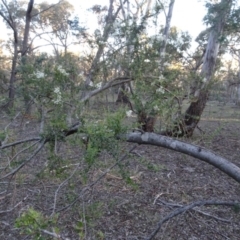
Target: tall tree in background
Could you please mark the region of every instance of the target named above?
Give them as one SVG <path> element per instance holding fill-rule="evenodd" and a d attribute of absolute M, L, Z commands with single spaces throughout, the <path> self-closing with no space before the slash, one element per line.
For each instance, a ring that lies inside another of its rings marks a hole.
<path fill-rule="evenodd" d="M 73 44 L 73 36 L 71 27 L 69 23 L 72 14 L 75 8 L 67 1 L 62 1 L 53 7 L 49 3 L 45 2 L 40 3 L 38 7 L 40 13 L 42 12 L 39 16 L 37 24 L 38 28 L 35 31 L 35 35 L 39 34 L 39 30 L 41 34 L 39 37 L 49 43 L 53 47 L 55 55 L 59 58 L 60 52 L 59 48 L 63 50 L 64 54 L 66 54 L 70 45 Z"/>
<path fill-rule="evenodd" d="M 114 5 L 115 1 L 113 0 L 109 0 L 109 6 L 107 14 L 105 18 L 105 23 L 102 36 L 101 33 L 98 38 L 98 48 L 95 56 L 88 71 L 87 77 L 86 78 L 85 85 L 88 86 L 92 83 L 90 82 L 94 82 L 94 75 L 99 71 L 98 66 L 100 59 L 102 56 L 105 47 L 109 37 L 112 29 L 113 29 L 113 24 L 116 19 L 118 15 L 120 10 L 121 10 L 121 6 L 117 8 L 117 9 L 114 14 Z M 93 7 L 92 10 L 97 13 L 101 11 L 101 6 L 97 5 Z"/>
<path fill-rule="evenodd" d="M 139 4 L 136 0 L 136 10 L 131 17 L 130 1 L 128 0 L 126 10 L 122 1 L 122 0 L 120 0 L 121 4 L 122 16 L 123 16 L 125 28 L 127 29 L 125 37 L 126 39 L 126 49 L 127 65 L 124 69 L 120 69 L 126 74 L 124 75 L 130 76 L 131 74 L 129 67 L 131 63 L 133 56 L 134 49 L 134 45 L 133 41 L 137 32 L 142 33 L 146 31 L 146 23 L 150 15 L 150 10 L 152 2 L 152 0 L 147 0 L 140 3 Z M 131 104 L 129 98 L 126 93 L 129 88 L 132 94 L 133 92 L 131 83 L 129 83 L 128 86 L 126 84 L 122 84 L 119 89 L 118 94 L 118 96 L 116 102 L 119 103 L 123 103 L 130 104 L 131 107 Z M 137 26 L 137 22 L 141 21 L 140 22 L 140 25 L 136 28 L 138 28 L 135 34 L 131 32 L 133 32 L 134 31 L 129 31 L 130 27 Z M 139 16 L 140 12 L 144 12 L 143 16 Z M 145 9 L 144 10 L 144 5 L 146 5 Z"/>
<path fill-rule="evenodd" d="M 201 71 L 201 81 L 200 85 L 196 89 L 194 93 L 193 92 L 194 97 L 190 105 L 185 113 L 184 119 L 182 123 L 178 124 L 176 128 L 172 130 L 167 132 L 168 135 L 174 135 L 181 136 L 185 135 L 191 137 L 200 119 L 207 102 L 210 91 L 209 90 L 209 82 L 210 84 L 215 71 L 216 61 L 218 56 L 219 50 L 223 38 L 223 34 L 224 27 L 228 19 L 232 7 L 233 1 L 231 0 L 223 0 L 219 3 L 213 4 L 208 4 L 209 12 L 205 19 L 209 25 L 211 23 L 211 27 L 205 52 Z"/>
<path fill-rule="evenodd" d="M 0 6 L 0 15 L 4 20 L 7 23 L 8 27 L 12 29 L 13 33 L 13 53 L 11 70 L 11 74 L 9 84 L 9 99 L 6 105 L 5 106 L 8 110 L 13 107 L 14 100 L 15 94 L 15 88 L 17 61 L 18 56 L 19 52 L 21 53 L 21 57 L 23 57 L 27 54 L 28 46 L 29 30 L 30 32 L 31 14 L 33 9 L 34 1 L 35 0 L 29 0 L 27 8 L 25 14 L 25 22 L 24 33 L 22 42 L 22 46 L 20 46 L 19 32 L 19 28 L 18 23 L 16 16 L 14 16 L 14 12 L 12 12 L 12 6 L 14 9 L 15 2 L 10 2 L 12 3 L 8 5 L 8 3 L 4 0 L 2 0 L 2 2 Z"/>
<path fill-rule="evenodd" d="M 170 29 L 171 25 L 172 15 L 174 7 L 175 0 L 171 0 L 168 7 L 168 12 L 167 14 L 164 8 L 163 8 L 165 16 L 165 25 L 163 33 L 163 40 L 159 50 L 159 53 L 160 57 L 159 61 L 160 67 L 159 65 L 160 74 L 158 75 L 162 75 L 163 67 L 165 60 L 165 55 L 167 43 L 169 36 Z M 148 132 L 152 132 L 154 131 L 154 127 L 156 120 L 156 116 L 149 116 L 145 113 L 144 112 L 140 112 L 139 115 L 139 122 L 142 122 L 143 124 L 143 130 Z"/>

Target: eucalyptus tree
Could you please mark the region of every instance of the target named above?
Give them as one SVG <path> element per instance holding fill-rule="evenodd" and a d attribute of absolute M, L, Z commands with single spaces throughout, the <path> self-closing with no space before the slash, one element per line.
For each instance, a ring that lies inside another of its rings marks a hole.
<path fill-rule="evenodd" d="M 219 53 L 220 47 L 223 42 L 224 36 L 224 29 L 233 11 L 233 3 L 236 1 L 228 0 L 222 0 L 218 3 L 210 4 L 209 2 L 207 5 L 208 9 L 208 13 L 205 18 L 206 23 L 210 26 L 207 45 L 204 53 L 200 76 L 197 87 L 195 87 L 195 91 L 193 93 L 193 99 L 185 113 L 184 117 L 183 122 L 179 124 L 175 129 L 168 131 L 168 135 L 188 136 L 192 136 L 193 132 L 199 121 L 207 102 L 210 91 L 209 89 L 209 85 L 212 81 L 216 68 L 216 61 Z"/>
<path fill-rule="evenodd" d="M 13 1 L 8 4 L 6 0 L 2 0 L 0 7 L 0 15 L 6 23 L 8 27 L 12 30 L 13 34 L 13 53 L 11 70 L 11 74 L 9 82 L 9 98 L 7 103 L 5 107 L 9 108 L 13 107 L 13 105 L 15 94 L 15 85 L 17 70 L 16 71 L 17 65 L 17 59 L 20 52 L 23 58 L 27 54 L 28 46 L 28 41 L 30 28 L 30 24 L 32 19 L 31 15 L 33 10 L 34 0 L 29 0 L 28 4 L 25 11 L 19 5 L 18 1 Z M 23 29 L 19 26 L 19 16 L 22 16 L 25 15 L 25 21 Z M 22 33 L 22 38 L 18 35 Z M 21 43 L 20 39 L 22 39 L 22 43 Z"/>
<path fill-rule="evenodd" d="M 147 65 L 147 61 L 151 61 L 152 66 L 160 70 L 158 73 L 154 71 L 155 76 L 161 75 L 160 73 L 163 69 L 165 51 L 169 33 L 172 14 L 173 10 L 174 0 L 164 4 L 160 1 L 137 1 L 130 6 L 129 0 L 124 6 L 121 0 L 121 17 L 118 21 L 119 25 L 113 34 L 115 42 L 119 41 L 122 46 L 120 51 L 122 60 L 120 64 L 119 63 L 117 72 L 121 75 L 122 74 L 129 75 L 135 79 L 129 87 L 122 85 L 118 93 L 117 102 L 124 102 L 124 101 L 130 105 L 131 109 L 137 113 L 138 117 L 139 126 L 148 131 L 153 129 L 153 123 L 157 113 L 149 115 L 151 110 L 145 110 L 149 107 L 144 106 L 144 96 L 147 90 L 143 91 L 144 82 L 148 77 L 143 75 Z M 148 29 L 154 25 L 161 36 L 155 36 L 156 39 L 159 38 L 158 45 L 154 46 L 155 55 L 150 56 L 153 49 L 154 38 L 152 33 L 150 33 Z M 162 28 L 156 25 L 158 17 L 161 13 L 165 13 L 165 28 Z M 126 92 L 130 90 L 132 96 Z M 133 105 L 129 100 L 129 96 L 133 102 Z M 168 12 L 165 11 L 168 7 Z M 121 39 L 117 40 L 119 36 Z"/>
<path fill-rule="evenodd" d="M 45 2 L 38 4 L 37 8 L 40 13 L 38 17 L 38 22 L 37 20 L 34 31 L 37 37 L 39 34 L 40 39 L 45 41 L 53 47 L 55 54 L 58 58 L 62 50 L 65 55 L 69 52 L 69 47 L 74 44 L 80 44 L 82 40 L 82 35 L 84 35 L 85 29 L 79 25 L 79 21 L 77 17 L 73 17 L 75 8 L 69 2 L 64 0 L 58 4 L 53 7 L 49 3 Z"/>
<path fill-rule="evenodd" d="M 99 5 L 96 5 L 92 7 L 92 11 L 98 14 L 102 13 L 107 11 L 107 15 L 105 16 L 105 20 L 101 23 L 104 25 L 103 28 L 102 33 L 98 28 L 95 32 L 95 35 L 97 46 L 96 54 L 95 55 L 88 70 L 85 81 L 85 86 L 89 86 L 93 81 L 94 83 L 94 77 L 97 73 L 99 70 L 99 64 L 101 57 L 102 57 L 111 33 L 113 29 L 113 25 L 121 9 L 121 7 L 117 6 L 116 10 L 114 12 L 114 6 L 117 2 L 114 0 L 109 0 L 109 5 L 108 9 Z"/>
<path fill-rule="evenodd" d="M 73 7 L 67 1 L 60 1 L 55 4 L 49 4 L 43 3 L 39 4 L 35 4 L 33 0 L 19 2 L 15 0 L 8 2 L 6 0 L 2 0 L 0 7 L 0 14 L 7 26 L 12 32 L 12 59 L 11 74 L 9 82 L 9 93 L 8 100 L 4 107 L 10 110 L 13 106 L 16 89 L 16 81 L 20 66 L 25 64 L 27 60 L 27 56 L 32 55 L 34 50 L 38 49 L 41 46 L 34 46 L 34 41 L 38 38 L 40 38 L 47 34 L 47 29 L 51 28 L 52 39 L 58 37 L 62 46 L 67 52 L 68 43 L 67 43 L 69 32 L 69 25 L 68 21 Z M 25 98 L 25 102 L 27 102 L 27 98 Z"/>

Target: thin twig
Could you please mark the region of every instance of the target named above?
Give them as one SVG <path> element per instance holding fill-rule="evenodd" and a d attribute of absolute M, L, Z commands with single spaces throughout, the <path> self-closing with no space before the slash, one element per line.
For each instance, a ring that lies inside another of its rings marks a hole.
<path fill-rule="evenodd" d="M 50 232 L 50 231 L 44 229 L 40 229 L 42 232 L 55 238 L 64 240 L 67 238 L 64 238 L 60 235 L 54 232 Z"/>
<path fill-rule="evenodd" d="M 13 207 L 10 209 L 4 211 L 0 211 L 0 214 L 7 213 L 11 212 L 22 203 L 28 198 L 28 194 L 25 198 L 24 196 L 24 199 L 19 202 Z"/>
<path fill-rule="evenodd" d="M 9 173 L 4 176 L 0 178 L 0 180 L 12 175 L 13 176 L 24 166 L 30 161 L 31 161 L 33 157 L 37 155 L 37 154 L 44 146 L 46 142 L 45 140 L 44 140 L 29 158 L 26 160 L 19 166 Z"/>
<path fill-rule="evenodd" d="M 14 146 L 24 143 L 32 141 L 39 141 L 43 138 L 39 137 L 32 137 L 34 138 L 25 139 L 21 140 L 8 144 L 1 146 L 0 145 L 0 150 L 3 149 L 13 146 Z"/>
<path fill-rule="evenodd" d="M 211 217 L 212 218 L 216 220 L 225 222 L 230 223 L 231 221 L 227 219 L 217 217 L 210 214 L 197 209 L 190 209 L 201 214 L 205 216 Z M 157 200 L 161 203 L 167 206 L 174 207 L 184 207 L 183 205 L 179 204 L 172 203 L 168 203 L 164 201 L 160 200 Z M 159 204 L 158 202 L 157 204 Z"/>
<path fill-rule="evenodd" d="M 55 213 L 56 208 L 57 196 L 59 191 L 61 187 L 67 183 L 74 175 L 78 169 L 79 165 L 80 167 L 80 162 L 78 165 L 74 170 L 70 176 L 61 183 L 55 192 L 54 201 L 54 203 L 52 212 L 51 216 L 52 215 Z"/>
<path fill-rule="evenodd" d="M 20 114 L 22 112 L 18 112 L 15 116 L 7 125 L 4 129 L 4 131 L 6 135 L 5 139 L 2 141 L 1 145 L 3 145 L 8 141 L 8 137 L 7 130 L 8 128 L 13 122 Z"/>
<path fill-rule="evenodd" d="M 128 152 L 129 153 L 124 154 L 118 161 L 103 172 L 103 174 L 102 174 L 94 181 L 87 186 L 83 188 L 79 194 L 73 202 L 57 211 L 57 213 L 60 212 L 64 211 L 74 205 L 79 199 L 80 198 L 83 196 L 84 196 L 85 192 L 88 192 L 86 191 L 91 189 L 90 188 L 94 186 L 97 183 L 112 169 L 116 166 L 128 156 L 128 154 L 132 152 L 138 145 L 136 145 L 132 147 Z"/>
<path fill-rule="evenodd" d="M 38 142 L 36 142 L 27 147 L 22 149 L 22 150 L 18 152 L 11 158 L 10 162 L 14 160 L 18 155 L 27 150 L 36 145 Z"/>
<path fill-rule="evenodd" d="M 159 221 L 159 222 L 156 228 L 149 237 L 146 238 L 146 240 L 150 240 L 154 238 L 161 228 L 163 224 L 172 218 L 180 214 L 184 213 L 189 210 L 195 208 L 193 207 L 208 205 L 214 205 L 231 206 L 235 206 L 239 204 L 240 204 L 240 202 L 231 202 L 221 201 L 208 200 L 204 201 L 201 201 L 195 202 L 185 206 L 179 208 L 173 211 L 168 215 Z"/>

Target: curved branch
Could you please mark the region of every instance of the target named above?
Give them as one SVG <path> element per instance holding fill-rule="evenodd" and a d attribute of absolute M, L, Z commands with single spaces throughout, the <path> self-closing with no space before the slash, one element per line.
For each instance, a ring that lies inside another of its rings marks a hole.
<path fill-rule="evenodd" d="M 230 162 L 226 159 L 204 148 L 187 143 L 168 137 L 152 133 L 147 132 L 143 133 L 139 132 L 134 132 L 127 134 L 126 139 L 128 142 L 132 142 L 140 144 L 145 144 L 159 146 L 189 155 L 206 162 L 212 165 L 220 170 L 235 180 L 240 184 L 240 168 L 236 165 Z"/>

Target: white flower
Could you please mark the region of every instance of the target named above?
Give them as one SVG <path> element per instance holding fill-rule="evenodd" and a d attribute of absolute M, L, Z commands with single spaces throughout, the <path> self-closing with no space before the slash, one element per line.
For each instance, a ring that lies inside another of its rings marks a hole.
<path fill-rule="evenodd" d="M 165 57 L 165 52 L 161 52 L 160 56 L 163 57 Z"/>
<path fill-rule="evenodd" d="M 164 81 L 164 76 L 161 74 L 159 77 L 159 78 L 160 83 L 163 79 Z"/>
<path fill-rule="evenodd" d="M 163 41 L 164 39 L 165 38 L 161 35 L 160 35 L 157 37 L 159 41 Z"/>
<path fill-rule="evenodd" d="M 60 104 L 62 99 L 60 98 L 62 97 L 58 97 L 58 98 L 52 100 L 55 105 L 56 103 L 56 105 Z"/>
<path fill-rule="evenodd" d="M 92 81 L 90 81 L 89 84 L 89 86 L 93 87 L 94 85 Z"/>
<path fill-rule="evenodd" d="M 164 61 L 163 66 L 167 67 L 171 65 L 167 62 L 165 62 Z"/>
<path fill-rule="evenodd" d="M 102 86 L 103 85 L 102 82 L 97 83 L 95 86 L 97 89 L 100 89 Z"/>
<path fill-rule="evenodd" d="M 147 36 L 144 34 L 140 36 L 139 41 L 141 43 L 143 43 L 147 41 Z"/>
<path fill-rule="evenodd" d="M 106 45 L 106 42 L 102 41 L 99 41 L 99 45 Z"/>
<path fill-rule="evenodd" d="M 60 104 L 62 100 L 62 95 L 61 94 L 60 87 L 55 87 L 54 91 L 53 91 L 55 94 L 55 99 L 52 100 L 54 104 Z"/>
<path fill-rule="evenodd" d="M 58 94 L 59 92 L 61 95 L 60 88 L 61 87 L 55 87 L 54 92 L 54 93 Z"/>
<path fill-rule="evenodd" d="M 33 74 L 37 77 L 35 78 L 41 79 L 39 78 L 44 78 L 45 76 L 46 75 L 42 72 L 38 71 Z"/>
<path fill-rule="evenodd" d="M 148 43 L 147 45 L 146 43 L 146 47 L 148 50 L 151 46 L 152 45 Z"/>
<path fill-rule="evenodd" d="M 207 77 L 203 78 L 202 82 L 203 80 L 203 83 L 205 83 L 207 82 L 207 78 L 205 78 Z"/>
<path fill-rule="evenodd" d="M 156 91 L 156 93 L 160 93 L 164 94 L 165 92 L 164 88 L 162 87 L 158 88 Z"/>
<path fill-rule="evenodd" d="M 127 117 L 131 117 L 133 112 L 132 110 L 128 110 L 130 111 L 126 111 L 126 113 Z"/>
<path fill-rule="evenodd" d="M 69 76 L 69 73 L 66 72 L 65 69 L 64 70 L 60 64 L 57 68 L 57 70 L 61 73 L 66 76 Z"/>
<path fill-rule="evenodd" d="M 82 72 L 81 72 L 77 75 L 82 78 L 84 77 L 84 73 Z"/>
<path fill-rule="evenodd" d="M 145 59 L 145 60 L 143 61 L 147 63 L 151 61 L 149 59 Z"/>
<path fill-rule="evenodd" d="M 152 108 L 156 111 L 159 111 L 160 110 L 158 106 L 156 105 Z"/>

